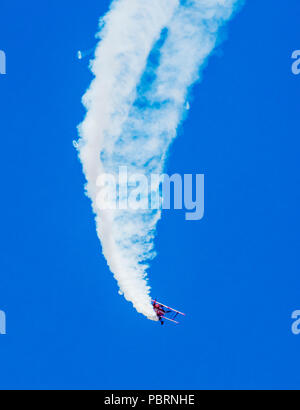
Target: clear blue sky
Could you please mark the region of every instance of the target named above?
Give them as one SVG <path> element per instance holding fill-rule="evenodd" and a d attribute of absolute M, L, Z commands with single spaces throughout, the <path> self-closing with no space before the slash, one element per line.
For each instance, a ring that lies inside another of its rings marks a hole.
<path fill-rule="evenodd" d="M 300 243 L 299 190 L 300 177 L 299 104 L 300 77 L 291 74 L 291 53 L 300 48 L 299 1 L 249 0 L 243 10 L 227 27 L 226 40 L 211 59 L 204 73 L 204 81 L 195 88 L 189 116 L 172 148 L 168 166 L 168 173 L 204 173 L 206 177 L 206 211 L 204 221 L 187 223 L 182 212 L 167 212 L 159 225 L 157 240 L 158 257 L 151 266 L 150 278 L 154 295 L 188 314 L 181 326 L 160 326 L 144 319 L 117 292 L 117 286 L 101 254 L 88 199 L 83 194 L 84 177 L 72 143 L 84 112 L 80 99 L 91 80 L 86 61 L 76 61 L 76 50 L 94 47 L 98 19 L 107 9 L 109 2 L 105 0 L 87 0 L 83 2 L 48 0 L 13 1 L 2 3 L 0 19 L 0 48 L 7 53 L 7 76 L 0 76 L 0 114 L 2 195 L 1 205 L 0 309 L 6 310 L 8 335 L 0 337 L 0 388 L 45 389 L 117 389 L 180 388 L 185 389 L 300 388 L 300 338 L 291 334 L 291 313 L 300 307 L 299 247 Z"/>

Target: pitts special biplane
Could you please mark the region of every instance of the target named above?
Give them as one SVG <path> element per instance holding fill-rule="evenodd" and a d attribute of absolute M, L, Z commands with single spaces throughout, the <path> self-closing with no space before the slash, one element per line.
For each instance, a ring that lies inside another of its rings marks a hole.
<path fill-rule="evenodd" d="M 169 307 L 155 300 L 152 300 L 152 302 L 153 308 L 161 324 L 163 325 L 165 320 L 172 322 L 176 324 L 180 323 L 176 320 L 179 315 L 186 316 L 184 313 L 180 312 Z"/>

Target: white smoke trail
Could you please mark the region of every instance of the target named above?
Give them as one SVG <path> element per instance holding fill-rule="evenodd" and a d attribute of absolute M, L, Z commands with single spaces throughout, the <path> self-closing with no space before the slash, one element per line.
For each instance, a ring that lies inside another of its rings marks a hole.
<path fill-rule="evenodd" d="M 147 284 L 147 262 L 153 255 L 153 241 L 157 222 L 160 217 L 160 211 L 140 211 L 136 212 L 124 210 L 105 211 L 97 209 L 96 200 L 99 189 L 97 179 L 103 173 L 117 173 L 119 166 L 127 166 L 130 173 L 159 174 L 163 171 L 165 158 L 171 142 L 176 136 L 177 129 L 186 107 L 189 88 L 198 78 L 201 67 L 215 46 L 218 35 L 218 28 L 231 16 L 239 0 L 114 0 L 110 11 L 102 21 L 99 36 L 100 42 L 96 50 L 92 68 L 95 78 L 83 99 L 87 112 L 86 118 L 80 127 L 79 153 L 87 180 L 87 194 L 91 198 L 96 216 L 97 230 L 107 262 L 119 284 L 120 290 L 128 301 L 132 302 L 137 311 L 151 319 L 157 320 L 151 305 L 150 288 Z M 157 52 L 152 59 L 150 54 L 153 50 Z"/>

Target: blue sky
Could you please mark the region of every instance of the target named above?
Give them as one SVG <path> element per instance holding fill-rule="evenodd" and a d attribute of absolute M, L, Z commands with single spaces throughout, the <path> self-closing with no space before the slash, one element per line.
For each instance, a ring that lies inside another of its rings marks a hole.
<path fill-rule="evenodd" d="M 92 79 L 86 61 L 76 61 L 76 50 L 94 47 L 99 16 L 106 12 L 109 1 L 88 0 L 79 4 L 68 1 L 19 1 L 12 3 L 6 2 L 1 6 L 0 25 L 0 48 L 7 53 L 7 76 L 0 76 L 0 113 L 2 196 L 1 211 L 0 307 L 7 315 L 7 336 L 0 336 L 0 389 L 288 389 L 300 387 L 299 364 L 299 338 L 291 333 L 291 312 L 300 308 L 299 279 L 299 166 L 300 144 L 298 137 L 299 96 L 300 78 L 291 73 L 291 53 L 300 48 L 299 21 L 300 3 L 294 0 L 287 4 L 271 1 L 250 0 L 223 34 L 226 40 L 211 58 L 203 76 L 203 82 L 195 87 L 189 115 L 172 147 L 168 165 L 168 173 L 204 173 L 206 177 L 205 218 L 198 222 L 186 222 L 182 211 L 166 212 L 159 225 L 156 243 L 158 255 L 151 267 L 150 280 L 154 296 L 188 314 L 182 325 L 161 327 L 143 318 L 117 292 L 117 285 L 107 268 L 96 234 L 89 201 L 83 194 L 84 176 L 71 141 L 77 137 L 76 126 L 83 119 L 84 111 L 80 99 Z"/>

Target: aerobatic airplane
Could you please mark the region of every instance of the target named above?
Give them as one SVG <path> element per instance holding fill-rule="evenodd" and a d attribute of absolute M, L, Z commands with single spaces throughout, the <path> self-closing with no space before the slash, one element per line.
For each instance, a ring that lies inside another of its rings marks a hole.
<path fill-rule="evenodd" d="M 152 300 L 152 302 L 153 308 L 161 324 L 163 325 L 165 320 L 172 322 L 176 324 L 180 323 L 176 320 L 179 315 L 186 316 L 185 314 L 167 306 L 155 300 Z"/>

